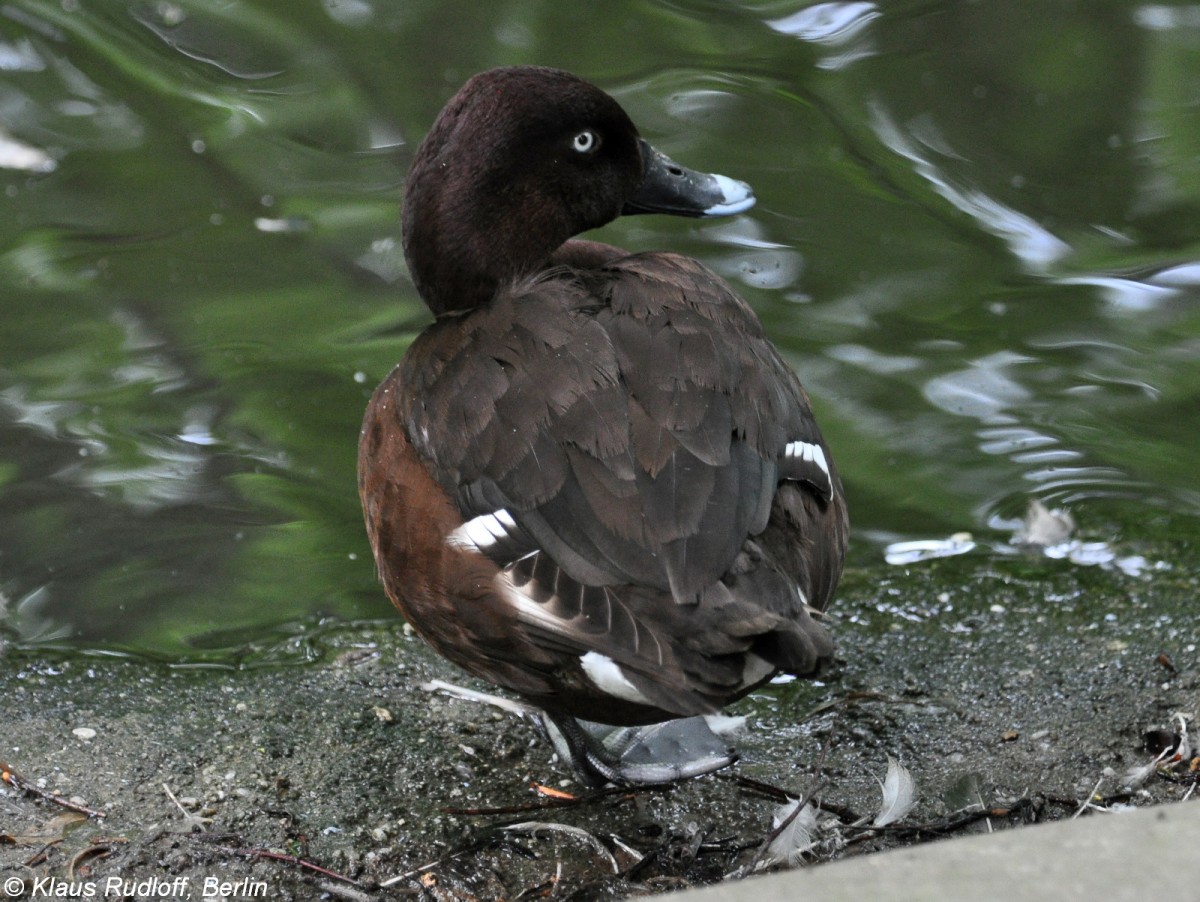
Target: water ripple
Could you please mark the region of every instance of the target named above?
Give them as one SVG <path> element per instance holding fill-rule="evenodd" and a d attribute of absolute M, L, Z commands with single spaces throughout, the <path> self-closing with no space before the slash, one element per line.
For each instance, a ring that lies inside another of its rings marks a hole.
<path fill-rule="evenodd" d="M 1070 246 L 1030 217 L 990 197 L 979 189 L 959 185 L 936 165 L 929 154 L 923 152 L 909 134 L 902 130 L 878 102 L 871 105 L 871 123 L 880 141 L 892 151 L 908 160 L 916 173 L 926 180 L 936 193 L 977 222 L 981 228 L 1003 240 L 1013 254 L 1033 272 L 1043 272 L 1071 252 Z M 929 138 L 925 144 L 945 143 Z"/>
<path fill-rule="evenodd" d="M 1013 378 L 1009 372 L 1015 365 L 1028 362 L 1032 359 L 1009 351 L 999 351 L 974 361 L 970 367 L 935 377 L 925 382 L 924 391 L 925 398 L 939 408 L 955 415 L 975 418 L 991 423 L 1004 412 L 1028 402 L 1033 396 L 1032 392 Z"/>
<path fill-rule="evenodd" d="M 817 64 L 820 68 L 832 71 L 844 69 L 857 61 L 873 55 L 877 51 L 867 39 L 869 23 L 883 15 L 874 2 L 828 2 L 819 3 L 782 18 L 767 21 L 768 27 L 777 32 L 795 37 L 807 42 L 837 50 L 823 57 Z"/>

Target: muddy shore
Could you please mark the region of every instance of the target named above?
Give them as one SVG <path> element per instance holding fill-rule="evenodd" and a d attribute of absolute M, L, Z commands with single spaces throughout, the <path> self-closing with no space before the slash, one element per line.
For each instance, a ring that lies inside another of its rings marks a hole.
<path fill-rule="evenodd" d="M 286 642 L 310 663 L 273 666 L 262 653 L 240 666 L 183 666 L 130 657 L 8 647 L 0 660 L 0 759 L 9 775 L 0 787 L 0 886 L 15 898 L 39 898 L 74 887 L 94 897 L 178 898 L 377 899 L 617 898 L 710 883 L 749 871 L 785 792 L 821 803 L 822 827 L 805 859 L 809 866 L 893 847 L 1071 817 L 1083 806 L 1151 805 L 1186 799 L 1196 782 L 1185 763 L 1130 790 L 1127 773 L 1153 759 L 1143 746 L 1147 730 L 1170 731 L 1200 707 L 1194 616 L 1197 576 L 1167 567 L 1141 577 L 1059 561 L 979 557 L 849 572 L 831 621 L 840 646 L 837 664 L 820 682 L 777 685 L 733 708 L 748 720 L 736 742 L 743 759 L 727 772 L 665 788 L 593 794 L 573 782 L 529 724 L 497 710 L 425 692 L 420 685 L 436 678 L 488 690 L 434 656 L 398 622 L 301 627 Z M 900 824 L 874 831 L 853 823 L 876 815 L 888 755 L 898 758 L 916 780 L 916 807 Z M 574 802 L 536 794 L 531 783 L 574 794 Z"/>

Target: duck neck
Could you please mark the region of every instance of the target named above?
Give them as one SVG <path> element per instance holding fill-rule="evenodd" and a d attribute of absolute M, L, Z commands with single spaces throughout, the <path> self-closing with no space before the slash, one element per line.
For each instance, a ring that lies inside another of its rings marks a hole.
<path fill-rule="evenodd" d="M 493 191 L 464 171 L 461 179 L 443 169 L 436 179 L 423 179 L 418 165 L 414 165 L 403 210 L 404 251 L 410 273 L 420 296 L 435 316 L 482 307 L 515 280 L 543 269 L 552 253 L 570 237 L 571 229 L 544 214 L 532 217 L 513 212 L 529 205 L 518 190 Z"/>

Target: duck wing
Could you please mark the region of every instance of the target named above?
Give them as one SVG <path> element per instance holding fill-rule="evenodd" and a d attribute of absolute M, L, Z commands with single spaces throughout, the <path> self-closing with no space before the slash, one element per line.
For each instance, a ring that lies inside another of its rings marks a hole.
<path fill-rule="evenodd" d="M 498 567 L 525 627 L 539 642 L 581 659 L 592 651 L 596 673 L 617 661 L 609 684 L 673 713 L 709 710 L 748 688 L 746 654 L 775 644 L 753 676 L 759 682 L 778 667 L 811 672 L 831 646 L 809 614 L 826 606 L 840 571 L 846 530 L 840 483 L 799 382 L 769 342 L 752 310 L 721 280 L 695 260 L 665 253 L 628 256 L 594 270 L 555 269 L 515 286 L 487 307 L 442 321 L 420 336 L 400 368 L 398 410 L 413 447 L 463 518 L 445 541 L 484 555 Z"/>

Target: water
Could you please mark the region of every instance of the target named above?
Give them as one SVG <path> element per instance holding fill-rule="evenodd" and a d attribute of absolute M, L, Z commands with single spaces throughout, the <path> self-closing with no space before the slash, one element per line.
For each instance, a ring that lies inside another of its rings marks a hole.
<path fill-rule="evenodd" d="M 140 651 L 167 657 L 226 656 L 319 628 L 320 617 L 390 617 L 363 534 L 353 475 L 358 424 L 369 393 L 427 319 L 402 267 L 397 214 L 407 162 L 438 109 L 470 73 L 496 65 L 534 62 L 573 68 L 619 97 L 647 137 L 676 160 L 752 182 L 760 204 L 737 220 L 703 223 L 645 216 L 609 225 L 600 237 L 634 249 L 673 248 L 702 258 L 738 285 L 807 384 L 846 480 L 854 528 L 853 566 L 886 575 L 898 543 L 919 541 L 990 562 L 1011 554 L 1010 536 L 1032 497 L 1070 510 L 1079 526 L 1079 564 L 1146 557 L 1137 579 L 1196 570 L 1200 517 L 1200 7 L 1188 4 L 1054 3 L 1037 18 L 1019 3 L 719 2 L 470 3 L 363 0 L 144 3 L 8 0 L 0 8 L 0 632 L 12 641 Z"/>

